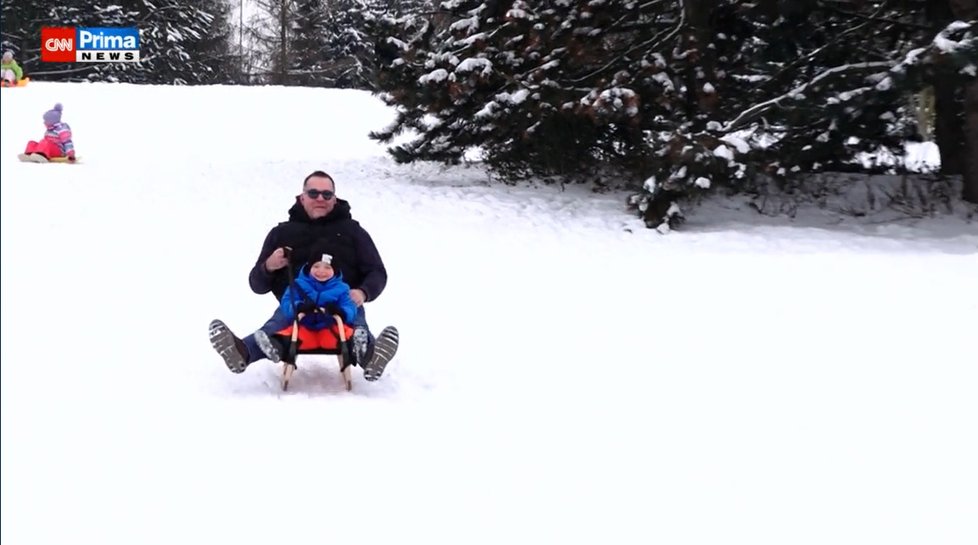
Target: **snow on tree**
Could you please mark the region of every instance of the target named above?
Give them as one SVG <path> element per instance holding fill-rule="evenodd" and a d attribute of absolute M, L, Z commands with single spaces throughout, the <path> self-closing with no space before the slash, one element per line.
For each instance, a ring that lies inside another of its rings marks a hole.
<path fill-rule="evenodd" d="M 227 0 L 120 0 L 103 3 L 69 0 L 54 2 L 42 0 L 30 3 L 3 3 L 3 31 L 18 36 L 18 49 L 27 54 L 25 61 L 32 64 L 31 73 L 54 81 L 63 80 L 116 81 L 132 83 L 165 83 L 169 84 L 226 83 L 237 79 L 239 59 L 229 52 L 231 30 L 227 22 L 230 7 Z M 135 27 L 140 30 L 140 49 L 141 59 L 139 63 L 95 63 L 91 64 L 69 63 L 40 63 L 39 35 L 41 26 L 76 26 Z"/>
<path fill-rule="evenodd" d="M 251 72 L 257 75 L 256 81 L 287 85 L 294 85 L 368 89 L 372 87 L 375 68 L 375 36 L 369 31 L 376 26 L 373 20 L 415 9 L 419 2 L 413 1 L 396 3 L 389 0 L 257 0 L 258 12 L 249 25 L 249 35 L 257 47 L 257 56 L 251 60 L 252 66 Z"/>
<path fill-rule="evenodd" d="M 657 108 L 640 100 L 645 88 L 662 91 L 664 83 L 653 76 L 661 70 L 654 58 L 641 58 L 632 44 L 652 40 L 668 29 L 672 15 L 648 3 L 548 0 L 534 2 L 518 1 L 508 2 L 442 2 L 443 13 L 424 24 L 405 25 L 406 33 L 391 36 L 390 43 L 398 44 L 380 82 L 383 98 L 400 110 L 394 125 L 373 135 L 385 143 L 407 128 L 420 132 L 420 139 L 392 149 L 399 161 L 428 160 L 458 162 L 469 147 L 482 146 L 491 167 L 512 176 L 525 175 L 587 177 L 596 172 L 595 165 L 622 170 L 644 164 L 647 154 L 642 127 Z"/>
<path fill-rule="evenodd" d="M 967 75 L 973 54 L 969 26 L 949 27 L 935 39 L 923 24 L 923 0 L 905 0 L 914 10 L 879 2 L 684 0 L 646 2 L 589 0 L 493 1 L 442 1 L 440 13 L 424 21 L 409 21 L 391 29 L 382 51 L 384 70 L 379 82 L 380 96 L 398 111 L 394 124 L 371 135 L 383 143 L 408 130 L 418 137 L 389 150 L 398 161 L 432 160 L 457 163 L 471 147 L 482 148 L 488 165 L 509 179 L 530 176 L 565 180 L 630 179 L 639 188 L 630 201 L 650 228 L 682 221 L 678 200 L 723 186 L 743 189 L 761 173 L 786 185 L 801 183 L 803 174 L 829 169 L 865 170 L 859 154 L 897 147 L 917 131 L 907 96 L 923 88 L 928 73 L 957 71 Z M 940 49 L 940 43 L 955 43 L 954 52 Z"/>

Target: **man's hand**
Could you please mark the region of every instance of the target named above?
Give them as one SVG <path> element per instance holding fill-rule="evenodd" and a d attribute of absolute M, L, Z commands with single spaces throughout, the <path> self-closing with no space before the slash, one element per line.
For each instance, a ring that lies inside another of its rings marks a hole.
<path fill-rule="evenodd" d="M 359 289 L 350 289 L 350 296 L 353 301 L 358 307 L 362 306 L 366 299 L 365 292 Z"/>
<path fill-rule="evenodd" d="M 288 260 L 285 255 L 285 248 L 278 248 L 265 260 L 265 268 L 269 273 L 280 269 L 284 267 L 288 264 Z"/>

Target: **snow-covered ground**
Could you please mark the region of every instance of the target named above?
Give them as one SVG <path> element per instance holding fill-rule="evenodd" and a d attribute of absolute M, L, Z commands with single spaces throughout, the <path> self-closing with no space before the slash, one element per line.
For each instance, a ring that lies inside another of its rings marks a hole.
<path fill-rule="evenodd" d="M 663 237 L 624 211 L 622 194 L 593 197 L 576 189 L 489 186 L 478 167 L 397 166 L 365 134 L 392 119 L 386 107 L 365 93 L 291 88 L 170 87 L 32 82 L 28 88 L 2 90 L 2 378 L 2 538 L 5 544 L 308 543 L 585 543 L 899 545 L 978 543 L 978 288 L 978 226 L 953 217 L 883 224 L 777 220 L 708 204 L 678 232 Z M 400 351 L 382 381 L 367 384 L 356 371 L 353 392 L 343 392 L 333 359 L 301 363 L 291 392 L 281 393 L 278 367 L 262 361 L 240 376 L 229 373 L 207 342 L 207 323 L 218 316 L 242 335 L 259 326 L 276 305 L 273 297 L 252 295 L 245 280 L 267 230 L 283 218 L 304 176 L 319 167 L 330 172 L 387 261 L 388 289 L 366 309 L 373 329 L 396 323 L 403 337 Z M 19 164 L 14 155 L 42 133 L 41 114 L 60 100 L 84 163 L 76 165 Z"/>

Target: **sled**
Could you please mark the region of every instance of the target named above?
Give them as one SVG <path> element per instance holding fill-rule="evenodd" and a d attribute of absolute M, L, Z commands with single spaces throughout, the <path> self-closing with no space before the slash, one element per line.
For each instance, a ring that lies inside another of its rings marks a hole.
<path fill-rule="evenodd" d="M 67 157 L 60 157 L 50 158 L 50 159 L 39 153 L 27 154 L 18 154 L 18 159 L 22 162 L 45 163 L 67 163 L 71 164 Z M 75 163 L 80 163 L 80 157 L 76 157 Z"/>
<path fill-rule="evenodd" d="M 349 354 L 345 328 L 342 319 L 339 315 L 333 315 L 339 336 L 339 345 L 335 348 L 323 348 L 319 347 L 306 350 L 298 350 L 300 327 L 297 322 L 305 315 L 300 313 L 293 322 L 288 356 L 283 359 L 282 386 L 283 391 L 287 391 L 294 372 L 297 370 L 296 362 L 299 355 L 307 354 L 312 355 L 320 355 L 324 354 L 337 356 L 346 391 L 352 391 L 352 375 L 351 370 L 352 362 L 346 360 Z"/>
<path fill-rule="evenodd" d="M 5 79 L 0 83 L 0 87 L 6 88 L 10 88 L 25 87 L 29 83 L 30 79 L 28 76 L 19 80 L 15 85 L 10 85 Z"/>

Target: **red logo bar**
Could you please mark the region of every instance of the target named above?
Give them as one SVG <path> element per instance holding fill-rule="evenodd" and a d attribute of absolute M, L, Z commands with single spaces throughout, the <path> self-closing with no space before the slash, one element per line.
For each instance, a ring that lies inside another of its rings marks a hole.
<path fill-rule="evenodd" d="M 74 27 L 41 27 L 41 62 L 51 62 L 72 63 L 76 62 L 76 31 Z"/>

